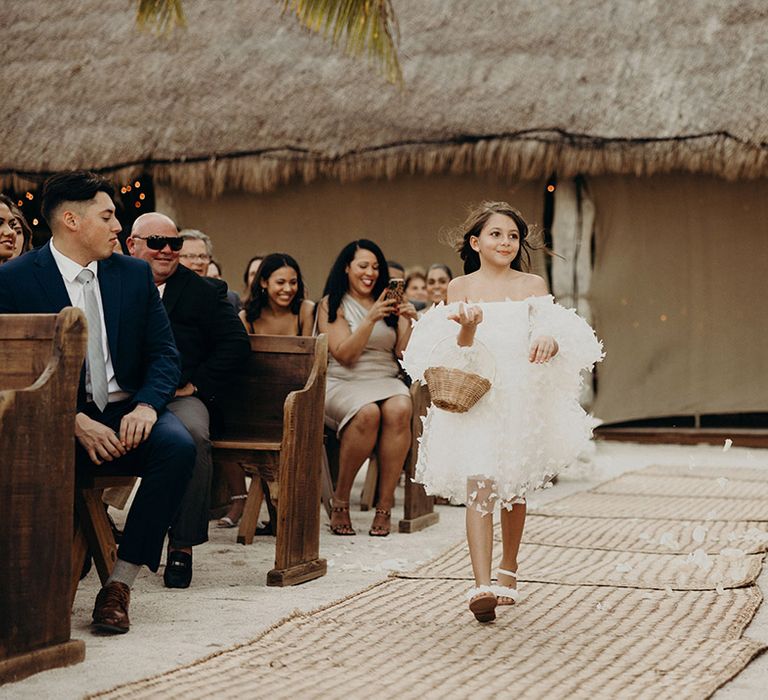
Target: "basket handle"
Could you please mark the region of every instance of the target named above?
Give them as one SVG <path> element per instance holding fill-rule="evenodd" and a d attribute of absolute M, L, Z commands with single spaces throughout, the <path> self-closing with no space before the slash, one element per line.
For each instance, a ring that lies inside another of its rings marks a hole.
<path fill-rule="evenodd" d="M 438 345 L 452 339 L 455 345 L 459 350 L 463 347 L 468 348 L 473 348 L 477 343 L 484 348 L 491 360 L 492 366 L 492 371 L 491 376 L 488 378 L 492 385 L 496 378 L 497 366 L 495 358 L 491 352 L 483 342 L 475 338 L 471 346 L 459 346 L 456 342 L 457 338 L 452 336 L 446 336 L 435 343 L 429 353 L 427 363 L 427 368 L 434 365 L 430 364 L 431 359 Z"/>

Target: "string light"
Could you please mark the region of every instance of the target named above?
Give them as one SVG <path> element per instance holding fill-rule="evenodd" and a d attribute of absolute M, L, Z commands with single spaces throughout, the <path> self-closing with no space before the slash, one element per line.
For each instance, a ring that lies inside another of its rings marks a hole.
<path fill-rule="evenodd" d="M 140 208 L 141 206 L 141 202 L 137 201 L 134 206 L 137 208 Z"/>
<path fill-rule="evenodd" d="M 141 200 L 144 200 L 146 196 L 144 193 L 142 193 L 139 195 L 139 199 Z"/>
<path fill-rule="evenodd" d="M 137 180 L 134 182 L 134 186 L 136 189 L 140 188 L 141 184 L 139 180 Z"/>
<path fill-rule="evenodd" d="M 555 186 L 551 184 L 546 187 L 547 191 L 551 193 L 555 191 L 556 187 Z"/>
<path fill-rule="evenodd" d="M 18 200 L 18 206 L 21 207 L 22 207 L 24 203 L 22 199 Z"/>
<path fill-rule="evenodd" d="M 26 196 L 27 199 L 31 201 L 33 199 L 33 195 L 31 192 L 27 192 L 25 196 Z"/>
<path fill-rule="evenodd" d="M 668 316 L 665 314 L 661 314 L 660 317 L 660 321 L 665 322 L 668 320 Z"/>
<path fill-rule="evenodd" d="M 38 225 L 39 221 L 37 218 L 33 218 L 33 222 L 32 220 L 33 225 Z"/>
<path fill-rule="evenodd" d="M 132 188 L 130 184 L 127 184 L 125 188 L 127 192 L 131 191 Z"/>

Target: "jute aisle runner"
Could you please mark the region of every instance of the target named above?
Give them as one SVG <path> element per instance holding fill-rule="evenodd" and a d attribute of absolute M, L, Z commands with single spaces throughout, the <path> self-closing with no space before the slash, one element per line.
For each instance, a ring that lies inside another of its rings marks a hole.
<path fill-rule="evenodd" d="M 460 543 L 416 571 L 401 574 L 316 612 L 293 615 L 246 644 L 156 677 L 126 685 L 93 697 L 116 698 L 418 698 L 705 698 L 744 668 L 766 646 L 742 636 L 763 598 L 755 583 L 768 541 L 768 471 L 708 469 L 693 473 L 677 466 L 652 468 L 624 475 L 585 493 L 573 495 L 530 513 L 520 557 L 520 587 L 524 596 L 516 606 L 499 609 L 496 623 L 479 626 L 466 609 L 465 592 L 472 583 L 465 543 Z"/>

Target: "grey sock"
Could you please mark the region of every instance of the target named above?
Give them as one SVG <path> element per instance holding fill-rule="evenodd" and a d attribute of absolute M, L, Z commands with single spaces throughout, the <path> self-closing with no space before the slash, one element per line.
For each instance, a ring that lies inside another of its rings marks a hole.
<path fill-rule="evenodd" d="M 118 558 L 112 573 L 108 578 L 107 583 L 115 581 L 126 584 L 130 589 L 132 587 L 141 567 L 138 565 L 124 561 Z"/>

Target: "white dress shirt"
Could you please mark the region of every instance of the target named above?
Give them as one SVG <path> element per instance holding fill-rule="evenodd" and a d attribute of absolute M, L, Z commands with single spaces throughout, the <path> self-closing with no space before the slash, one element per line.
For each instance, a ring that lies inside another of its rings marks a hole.
<path fill-rule="evenodd" d="M 105 360 L 107 380 L 108 399 L 110 403 L 129 398 L 130 394 L 122 389 L 117 382 L 110 354 L 101 295 L 98 279 L 98 261 L 93 261 L 86 266 L 94 275 L 94 285 L 101 323 L 102 344 Z M 63 280 L 72 305 L 84 310 L 84 301 L 83 284 L 76 279 L 80 272 L 85 268 L 57 250 L 52 239 L 50 243 L 50 249 Z M 91 393 L 90 370 L 86 361 L 86 391 L 89 401 L 92 397 Z"/>

